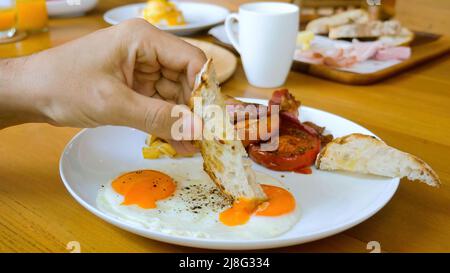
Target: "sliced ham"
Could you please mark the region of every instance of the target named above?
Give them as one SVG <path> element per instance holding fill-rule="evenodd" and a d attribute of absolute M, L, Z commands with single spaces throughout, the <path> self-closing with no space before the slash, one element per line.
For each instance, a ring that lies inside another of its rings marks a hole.
<path fill-rule="evenodd" d="M 316 51 L 312 50 L 302 51 L 304 50 L 296 50 L 295 52 L 294 59 L 298 61 L 307 63 L 316 64 L 323 64 L 323 58 L 324 58 L 322 54 Z"/>
<path fill-rule="evenodd" d="M 356 57 L 355 56 L 341 55 L 343 56 L 336 57 L 328 56 L 324 58 L 324 64 L 329 66 L 338 67 L 350 67 L 356 63 L 358 62 Z"/>
<path fill-rule="evenodd" d="M 356 40 L 354 40 L 349 54 L 355 57 L 357 57 L 356 58 L 358 62 L 362 62 L 368 60 L 372 58 L 376 55 L 378 51 L 384 47 L 382 43 L 377 41 L 375 42 L 360 42 Z"/>
<path fill-rule="evenodd" d="M 389 47 L 383 48 L 377 51 L 376 55 L 374 57 L 375 60 L 383 61 L 392 60 L 405 60 L 410 58 L 411 54 L 411 49 L 410 47 L 406 47 L 400 46 L 402 47 Z"/>
<path fill-rule="evenodd" d="M 356 57 L 349 55 L 344 49 L 340 48 L 335 48 L 337 49 L 327 50 L 323 52 L 313 50 L 303 51 L 297 51 L 295 55 L 295 59 L 299 61 L 314 64 L 322 64 L 335 67 L 348 67 L 356 63 L 357 61 Z"/>
<path fill-rule="evenodd" d="M 335 48 L 324 50 L 314 50 L 314 49 L 305 51 L 297 50 L 295 54 L 295 59 L 299 61 L 314 64 L 322 64 L 334 67 L 350 67 L 355 64 L 369 60 L 377 60 L 381 61 L 396 60 L 404 60 L 410 58 L 411 54 L 411 49 L 408 47 L 390 47 L 378 41 L 372 42 L 362 42 L 354 40 L 351 46 L 344 48 Z"/>

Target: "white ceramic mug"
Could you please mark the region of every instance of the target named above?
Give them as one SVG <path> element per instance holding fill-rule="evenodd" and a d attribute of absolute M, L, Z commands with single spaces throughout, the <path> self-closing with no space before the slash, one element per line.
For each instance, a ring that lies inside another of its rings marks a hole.
<path fill-rule="evenodd" d="M 228 38 L 236 49 L 240 54 L 248 81 L 253 85 L 258 87 L 271 88 L 280 86 L 284 83 L 286 79 L 293 61 L 299 24 L 299 9 L 296 5 L 284 3 L 270 2 L 258 2 L 241 5 L 239 8 L 239 13 L 230 14 L 225 21 L 225 28 Z M 233 24 L 238 23 L 238 35 L 233 30 Z"/>

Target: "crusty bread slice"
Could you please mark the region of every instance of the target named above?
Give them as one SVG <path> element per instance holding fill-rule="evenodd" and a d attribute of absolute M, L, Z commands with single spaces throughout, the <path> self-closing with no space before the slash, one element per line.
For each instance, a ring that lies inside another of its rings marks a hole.
<path fill-rule="evenodd" d="M 378 40 L 379 41 L 386 45 L 391 46 L 408 46 L 414 40 L 415 36 L 415 34 L 411 31 L 405 27 L 403 27 L 399 35 L 384 35 L 379 37 Z"/>
<path fill-rule="evenodd" d="M 368 174 L 372 174 L 390 177 L 405 177 L 412 181 L 419 180 L 431 186 L 439 186 L 440 182 L 438 177 L 431 167 L 419 158 L 391 147 L 375 137 L 361 134 L 350 134 L 350 135 L 335 139 L 323 148 L 317 157 L 316 162 L 316 168 L 324 170 L 340 170 Z"/>
<path fill-rule="evenodd" d="M 256 181 L 255 174 L 251 167 L 251 162 L 240 140 L 230 140 L 225 137 L 227 133 L 234 134 L 234 128 L 225 109 L 225 101 L 217 81 L 211 58 L 209 59 L 197 76 L 193 93 L 192 93 L 190 106 L 195 112 L 194 105 L 194 98 L 201 98 L 202 102 L 203 138 L 199 143 L 202 156 L 204 160 L 204 169 L 224 194 L 233 199 L 245 198 L 255 200 L 265 200 L 266 196 L 259 184 Z M 211 105 L 215 105 L 221 108 L 225 116 L 223 117 L 224 130 L 220 132 L 219 130 L 215 130 L 209 125 L 214 124 L 213 119 L 217 117 L 207 113 L 206 108 Z"/>
<path fill-rule="evenodd" d="M 395 20 L 391 20 L 389 21 L 371 21 L 364 23 L 347 24 L 330 28 L 329 33 L 329 38 L 334 39 L 341 39 L 364 38 L 377 38 L 383 36 L 397 36 L 402 34 L 403 28 L 399 22 Z"/>
<path fill-rule="evenodd" d="M 330 28 L 349 24 L 356 23 L 367 23 L 369 20 L 369 15 L 367 11 L 360 9 L 356 9 L 337 14 L 332 16 L 318 18 L 309 22 L 306 27 L 306 30 L 311 31 L 316 34 L 327 34 L 330 30 Z"/>

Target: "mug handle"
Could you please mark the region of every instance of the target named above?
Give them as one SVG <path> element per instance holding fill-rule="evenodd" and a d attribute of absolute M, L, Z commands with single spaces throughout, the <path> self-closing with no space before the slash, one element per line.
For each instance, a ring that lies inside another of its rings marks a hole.
<path fill-rule="evenodd" d="M 237 13 L 233 13 L 229 15 L 228 15 L 225 20 L 225 31 L 227 35 L 228 38 L 236 50 L 237 51 L 240 53 L 240 48 L 239 44 L 238 39 L 235 34 L 232 30 L 232 27 L 235 22 L 239 22 L 239 17 Z"/>

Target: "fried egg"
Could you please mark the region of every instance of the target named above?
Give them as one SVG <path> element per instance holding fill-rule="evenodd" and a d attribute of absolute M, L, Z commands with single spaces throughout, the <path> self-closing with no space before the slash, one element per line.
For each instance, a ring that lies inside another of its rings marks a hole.
<path fill-rule="evenodd" d="M 262 184 L 263 189 L 268 197 L 268 201 L 260 204 L 244 199 L 237 200 L 233 203 L 225 197 L 221 193 L 202 168 L 201 158 L 185 158 L 166 161 L 162 164 L 153 163 L 151 169 L 135 171 L 123 174 L 105 185 L 100 189 L 97 198 L 97 205 L 102 211 L 127 223 L 172 235 L 213 239 L 260 239 L 276 237 L 290 230 L 298 221 L 300 217 L 300 212 L 296 204 L 295 199 L 281 182 L 263 173 L 256 173 L 257 181 Z"/>
<path fill-rule="evenodd" d="M 146 7 L 142 11 L 142 15 L 144 19 L 151 23 L 155 25 L 164 26 L 178 26 L 186 24 L 184 17 L 181 11 L 176 7 L 175 3 L 165 0 L 148 0 Z"/>

